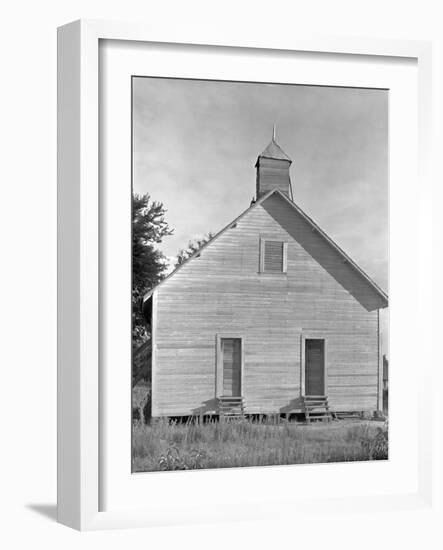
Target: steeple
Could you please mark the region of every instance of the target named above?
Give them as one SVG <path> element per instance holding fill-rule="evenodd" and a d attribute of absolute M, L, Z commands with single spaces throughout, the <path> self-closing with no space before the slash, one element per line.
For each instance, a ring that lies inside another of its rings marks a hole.
<path fill-rule="evenodd" d="M 259 155 L 255 166 L 257 171 L 256 176 L 256 190 L 257 198 L 275 188 L 278 189 L 292 200 L 292 190 L 289 171 L 292 161 L 280 147 L 276 142 L 276 129 L 274 123 L 271 141 L 263 152 Z"/>

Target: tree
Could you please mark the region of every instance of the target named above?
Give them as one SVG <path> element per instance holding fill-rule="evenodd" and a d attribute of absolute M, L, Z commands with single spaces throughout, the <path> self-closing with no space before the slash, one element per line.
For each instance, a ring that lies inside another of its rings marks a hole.
<path fill-rule="evenodd" d="M 213 238 L 212 232 L 209 232 L 205 237 L 196 239 L 193 241 L 189 241 L 188 245 L 186 249 L 181 249 L 177 255 L 175 264 L 175 268 L 179 266 L 191 256 L 200 250 L 207 242 Z"/>
<path fill-rule="evenodd" d="M 149 329 L 142 315 L 142 304 L 143 296 L 164 277 L 167 266 L 166 256 L 155 246 L 162 242 L 163 238 L 173 233 L 165 219 L 166 211 L 162 203 L 151 200 L 150 195 L 147 193 L 142 195 L 133 194 L 132 201 L 132 342 L 134 350 L 149 340 Z"/>

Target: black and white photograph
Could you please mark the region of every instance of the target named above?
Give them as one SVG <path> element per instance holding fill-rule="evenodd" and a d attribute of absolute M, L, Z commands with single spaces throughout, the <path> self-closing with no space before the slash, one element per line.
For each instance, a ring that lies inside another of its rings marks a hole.
<path fill-rule="evenodd" d="M 388 214 L 388 124 L 389 90 L 378 89 L 141 77 L 132 77 L 132 471 L 140 472 L 378 460 L 388 460 L 388 376 L 389 354 L 388 287 L 389 249 Z"/>
<path fill-rule="evenodd" d="M 292 548 L 339 550 L 442 548 L 443 477 L 439 471 L 443 448 L 439 390 L 443 384 L 439 345 L 443 328 L 443 241 L 441 140 L 443 124 L 443 44 L 438 2 L 358 4 L 349 0 L 307 2 L 279 1 L 170 2 L 24 2 L 7 4 L 3 40 L 2 126 L 4 130 L 2 235 L 4 329 L 2 344 L 3 459 L 1 548 L 10 549 L 117 549 L 204 550 Z"/>

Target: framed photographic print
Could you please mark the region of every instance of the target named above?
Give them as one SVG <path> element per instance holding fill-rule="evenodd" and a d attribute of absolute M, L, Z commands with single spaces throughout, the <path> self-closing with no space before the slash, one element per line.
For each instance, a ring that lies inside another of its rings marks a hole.
<path fill-rule="evenodd" d="M 428 470 L 430 435 L 417 418 L 429 386 L 426 310 L 426 275 L 420 268 L 427 252 L 420 244 L 427 231 L 427 216 L 430 52 L 428 43 L 302 37 L 266 41 L 254 40 L 202 43 L 198 37 L 160 36 L 138 25 L 82 21 L 59 28 L 59 436 L 58 451 L 59 521 L 83 529 L 253 518 L 290 515 L 333 505 L 336 510 L 360 507 L 425 506 L 431 497 Z M 409 430 L 401 421 L 407 413 Z"/>
<path fill-rule="evenodd" d="M 388 90 L 134 76 L 132 81 L 133 167 L 133 471 L 148 471 L 274 465 L 388 458 L 387 431 L 387 376 L 388 352 L 387 293 L 388 267 Z M 335 232 L 377 277 L 379 285 L 329 236 Z M 329 235 L 298 205 L 304 204 L 331 226 Z"/>

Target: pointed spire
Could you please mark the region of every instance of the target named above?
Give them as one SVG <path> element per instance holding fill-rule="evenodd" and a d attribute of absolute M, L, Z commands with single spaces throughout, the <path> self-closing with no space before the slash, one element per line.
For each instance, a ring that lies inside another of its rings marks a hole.
<path fill-rule="evenodd" d="M 276 137 L 276 126 L 277 125 L 273 124 L 273 130 L 272 137 L 271 141 L 265 149 L 259 156 L 258 158 L 262 157 L 281 160 L 285 160 L 291 162 L 292 162 L 288 155 L 287 155 L 275 141 Z"/>

